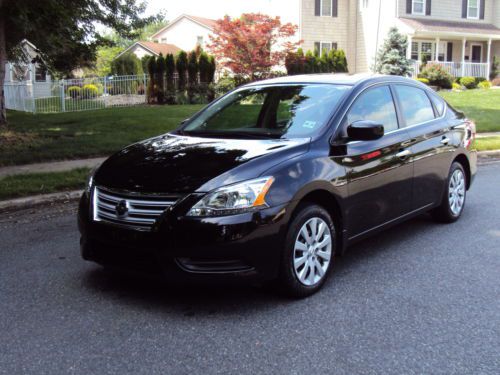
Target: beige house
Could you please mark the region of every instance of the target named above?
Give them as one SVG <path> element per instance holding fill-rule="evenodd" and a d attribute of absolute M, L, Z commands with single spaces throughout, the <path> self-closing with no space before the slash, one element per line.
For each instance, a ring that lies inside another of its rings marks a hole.
<path fill-rule="evenodd" d="M 324 51 L 333 48 L 342 48 L 346 52 L 350 72 L 366 72 L 371 70 L 375 62 L 377 48 L 383 43 L 390 27 L 395 26 L 409 38 L 408 57 L 414 61 L 414 75 L 418 74 L 420 63 L 423 57 L 441 64 L 455 76 L 489 77 L 493 56 L 500 56 L 500 0 L 300 0 L 300 31 L 304 49 Z"/>

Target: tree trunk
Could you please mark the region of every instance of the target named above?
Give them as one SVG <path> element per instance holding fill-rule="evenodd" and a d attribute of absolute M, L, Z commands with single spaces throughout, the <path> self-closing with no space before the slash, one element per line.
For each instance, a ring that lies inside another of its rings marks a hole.
<path fill-rule="evenodd" d="M 7 60 L 5 32 L 5 24 L 4 17 L 1 10 L 2 5 L 2 1 L 0 0 L 0 129 L 7 126 L 7 121 L 5 103 L 4 88 L 5 72 L 5 68 Z"/>

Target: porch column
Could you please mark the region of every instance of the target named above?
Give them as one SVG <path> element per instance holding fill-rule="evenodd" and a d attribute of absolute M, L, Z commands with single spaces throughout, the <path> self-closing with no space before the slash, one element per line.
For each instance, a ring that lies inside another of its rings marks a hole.
<path fill-rule="evenodd" d="M 462 43 L 462 55 L 461 60 L 462 64 L 461 69 L 461 76 L 463 77 L 465 74 L 465 54 L 466 42 L 466 38 L 463 38 Z"/>
<path fill-rule="evenodd" d="M 408 35 L 407 38 L 408 44 L 406 53 L 407 55 L 407 59 L 411 59 L 412 40 L 412 36 L 410 35 Z"/>
<path fill-rule="evenodd" d="M 440 39 L 438 36 L 435 40 L 435 46 L 436 44 L 435 51 L 435 61 L 438 62 L 439 60 L 439 47 Z"/>
<path fill-rule="evenodd" d="M 484 77 L 488 80 L 489 80 L 491 67 L 491 60 L 490 62 L 491 56 L 491 47 L 492 41 L 491 37 L 488 41 L 487 54 L 487 62 L 486 77 Z"/>

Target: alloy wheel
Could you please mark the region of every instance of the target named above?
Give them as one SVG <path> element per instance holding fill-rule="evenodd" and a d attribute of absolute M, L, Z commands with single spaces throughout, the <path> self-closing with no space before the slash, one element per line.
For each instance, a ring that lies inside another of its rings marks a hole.
<path fill-rule="evenodd" d="M 330 229 L 327 223 L 322 219 L 318 217 L 313 217 L 303 224 L 296 238 L 294 249 L 294 254 L 293 258 L 295 274 L 301 283 L 308 286 L 312 286 L 320 282 L 325 275 L 328 269 L 332 254 L 332 237 Z"/>
<path fill-rule="evenodd" d="M 453 215 L 458 216 L 461 212 L 464 205 L 465 197 L 465 177 L 463 173 L 459 168 L 453 172 L 449 182 L 448 195 L 449 206 L 451 211 Z"/>

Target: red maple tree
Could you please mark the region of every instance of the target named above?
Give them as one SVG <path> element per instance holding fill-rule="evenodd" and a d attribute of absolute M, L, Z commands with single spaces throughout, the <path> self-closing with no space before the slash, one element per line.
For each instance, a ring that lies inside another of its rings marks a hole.
<path fill-rule="evenodd" d="M 213 31 L 214 35 L 210 35 L 211 43 L 208 47 L 213 54 L 218 58 L 220 66 L 230 69 L 234 74 L 251 81 L 269 76 L 271 69 L 275 66 L 283 64 L 287 53 L 297 48 L 300 42 L 292 40 L 297 31 L 298 27 L 290 23 L 282 24 L 279 16 L 274 18 L 260 13 L 246 13 L 239 18 L 231 19 L 228 15 L 217 21 Z"/>

